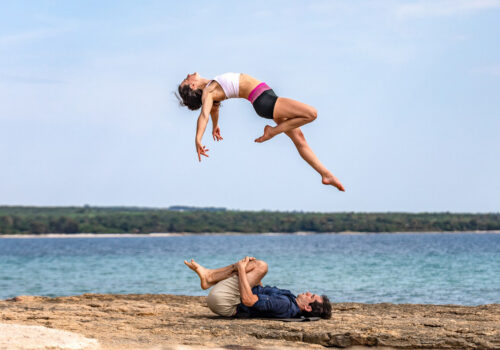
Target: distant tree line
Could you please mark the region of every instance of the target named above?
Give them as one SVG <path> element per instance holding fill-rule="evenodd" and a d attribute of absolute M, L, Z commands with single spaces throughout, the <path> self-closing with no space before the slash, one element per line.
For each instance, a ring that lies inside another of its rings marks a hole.
<path fill-rule="evenodd" d="M 287 233 L 306 231 L 307 232 L 339 232 L 348 231 L 371 232 L 464 231 L 489 230 L 500 230 L 500 213 L 484 214 L 421 213 L 322 213 L 250 211 L 235 211 L 210 208 L 198 209 L 190 207 L 176 207 L 172 210 L 165 209 L 115 207 L 19 207 L 5 206 L 0 208 L 0 234 L 86 233 L 144 233 L 163 232 L 180 233 L 184 232 L 199 233 L 235 232 L 246 233 L 280 232 Z"/>

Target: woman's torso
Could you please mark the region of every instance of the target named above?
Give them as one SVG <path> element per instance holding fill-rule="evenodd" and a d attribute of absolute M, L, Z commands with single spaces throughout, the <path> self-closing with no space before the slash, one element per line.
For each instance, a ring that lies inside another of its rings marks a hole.
<path fill-rule="evenodd" d="M 249 75 L 240 72 L 239 77 L 239 88 L 238 97 L 247 99 L 250 93 L 255 87 L 262 82 Z M 209 83 L 210 85 L 206 87 L 210 89 L 209 91 L 212 95 L 214 101 L 220 101 L 224 100 L 228 98 L 221 85 L 216 81 L 214 80 Z"/>

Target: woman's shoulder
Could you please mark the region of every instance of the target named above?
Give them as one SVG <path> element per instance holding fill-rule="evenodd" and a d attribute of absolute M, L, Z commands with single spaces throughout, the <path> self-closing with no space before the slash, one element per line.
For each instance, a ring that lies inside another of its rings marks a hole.
<path fill-rule="evenodd" d="M 212 95 L 213 100 L 216 101 L 221 101 L 225 99 L 225 94 L 222 88 L 218 82 L 214 79 L 209 81 L 203 90 L 203 95 Z"/>

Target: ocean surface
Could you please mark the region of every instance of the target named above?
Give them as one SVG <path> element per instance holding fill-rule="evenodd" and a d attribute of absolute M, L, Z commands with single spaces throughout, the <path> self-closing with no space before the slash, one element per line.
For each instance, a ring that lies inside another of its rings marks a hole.
<path fill-rule="evenodd" d="M 350 235 L 323 234 L 307 235 L 219 235 L 152 237 L 65 238 L 30 238 L 0 239 L 0 299 L 23 295 L 64 296 L 86 293 L 162 293 L 192 295 L 205 295 L 209 293 L 200 289 L 198 276 L 183 264 L 183 260 L 192 258 L 209 268 L 226 266 L 247 255 L 254 256 L 269 263 L 269 271 L 262 283 L 292 290 L 295 294 L 307 290 L 320 294 L 327 294 L 333 302 L 454 304 L 471 305 L 500 303 L 500 234 L 473 234 L 461 233 L 457 234 L 372 234 Z"/>

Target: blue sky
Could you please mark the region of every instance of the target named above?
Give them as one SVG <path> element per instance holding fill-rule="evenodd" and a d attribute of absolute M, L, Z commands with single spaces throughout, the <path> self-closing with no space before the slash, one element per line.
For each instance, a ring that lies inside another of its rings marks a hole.
<path fill-rule="evenodd" d="M 166 207 L 172 205 L 221 206 L 234 209 L 328 211 L 405 211 L 500 212 L 500 0 L 368 1 L 331 1 L 213 1 L 209 2 L 123 1 L 19 1 L 2 4 L 0 23 L 0 205 L 116 205 Z M 172 93 L 186 74 L 196 71 L 209 78 L 225 72 L 244 72 L 268 83 L 278 95 L 296 99 L 318 108 L 318 119 L 302 129 L 315 154 L 344 182 L 346 194 L 320 184 L 320 177 L 301 160 L 289 139 L 283 135 L 261 145 L 253 142 L 261 133 L 267 121 L 257 116 L 248 100 L 230 100 L 223 103 L 219 119 L 224 140 L 217 144 L 211 140 L 210 125 L 204 139 L 211 157 L 198 164 L 194 146 L 197 113 L 179 107 Z"/>

